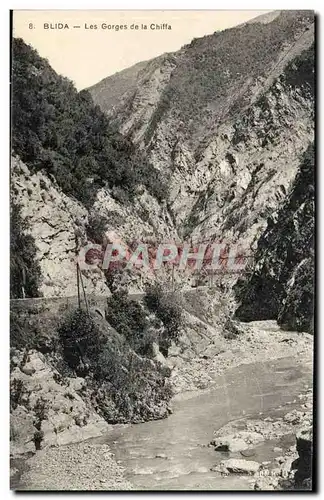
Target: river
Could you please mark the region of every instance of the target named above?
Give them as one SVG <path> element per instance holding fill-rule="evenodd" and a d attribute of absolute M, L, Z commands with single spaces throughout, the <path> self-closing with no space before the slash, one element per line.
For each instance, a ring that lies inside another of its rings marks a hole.
<path fill-rule="evenodd" d="M 213 436 L 213 432 L 229 422 L 241 418 L 265 418 L 266 416 L 284 414 L 301 404 L 297 396 L 304 392 L 306 387 L 312 385 L 312 363 L 291 357 L 236 367 L 215 379 L 215 384 L 210 390 L 194 394 L 184 394 L 175 398 L 173 404 L 173 413 L 168 419 L 127 426 L 117 426 L 107 435 L 96 441 L 109 443 L 116 458 L 126 470 L 126 478 L 139 490 L 222 490 L 231 489 L 240 490 L 249 488 L 249 477 L 239 476 L 220 477 L 215 473 L 210 471 L 211 467 L 230 454 L 215 452 L 213 448 L 207 446 Z M 254 457 L 250 460 L 268 460 L 274 457 L 272 448 L 276 443 L 268 443 L 256 447 Z M 295 441 L 292 435 L 276 445 L 289 447 Z"/>

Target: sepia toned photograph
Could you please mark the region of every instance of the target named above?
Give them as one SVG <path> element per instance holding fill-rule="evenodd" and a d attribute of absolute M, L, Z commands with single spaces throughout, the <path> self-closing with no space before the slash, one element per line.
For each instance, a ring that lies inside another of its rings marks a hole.
<path fill-rule="evenodd" d="M 10 74 L 10 489 L 18 491 L 137 491 L 255 492 L 316 491 L 316 444 L 314 395 L 315 319 L 315 178 L 316 15 L 312 10 L 14 10 L 10 12 L 11 39 Z"/>

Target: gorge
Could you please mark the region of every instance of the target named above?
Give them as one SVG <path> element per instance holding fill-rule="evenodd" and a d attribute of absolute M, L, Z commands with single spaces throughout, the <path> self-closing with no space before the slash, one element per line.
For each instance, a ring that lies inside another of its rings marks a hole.
<path fill-rule="evenodd" d="M 276 11 L 233 28 L 196 39 L 178 51 L 136 64 L 80 92 L 22 39 L 13 39 L 12 58 L 11 265 L 11 435 L 12 489 L 65 489 L 224 490 L 311 489 L 314 303 L 315 217 L 315 70 L 314 13 L 310 11 Z M 79 251 L 89 243 L 103 249 L 115 242 L 124 242 L 132 252 L 140 241 L 153 247 L 172 243 L 178 248 L 196 249 L 200 244 L 223 245 L 222 259 L 228 262 L 231 248 L 242 246 L 251 258 L 239 273 L 200 273 L 197 277 L 170 264 L 153 270 L 141 266 L 104 268 L 95 254 L 92 270 L 79 269 L 75 261 Z"/>

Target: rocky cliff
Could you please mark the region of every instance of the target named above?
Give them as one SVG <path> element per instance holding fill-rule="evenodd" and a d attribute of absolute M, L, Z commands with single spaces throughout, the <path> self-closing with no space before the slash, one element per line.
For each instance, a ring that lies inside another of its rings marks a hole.
<path fill-rule="evenodd" d="M 276 210 L 286 195 L 296 174 L 300 156 L 313 138 L 313 39 L 314 19 L 312 13 L 305 11 L 280 12 L 273 20 L 265 24 L 257 21 L 195 40 L 176 53 L 166 54 L 150 61 L 136 74 L 136 89 L 132 77 L 128 91 L 123 85 L 124 93 L 117 107 L 109 105 L 110 94 L 109 83 L 113 77 L 109 77 L 90 89 L 94 100 L 118 126 L 120 131 L 146 152 L 151 162 L 163 175 L 169 177 L 168 207 L 181 237 L 239 240 L 248 246 L 255 243 L 265 228 L 267 216 Z"/>
<path fill-rule="evenodd" d="M 175 238 L 176 232 L 165 206 L 160 204 L 144 188 L 131 205 L 122 203 L 112 196 L 109 189 L 101 189 L 97 194 L 97 198 L 92 207 L 88 208 L 76 199 L 65 194 L 53 176 L 49 177 L 45 171 L 33 172 L 17 157 L 13 157 L 11 162 L 12 184 L 12 200 L 21 206 L 21 213 L 29 228 L 28 232 L 34 239 L 37 251 L 36 257 L 41 269 L 41 278 L 38 292 L 45 297 L 75 296 L 77 292 L 76 269 L 76 256 L 81 246 L 90 243 L 96 243 L 96 240 L 88 236 L 89 221 L 101 218 L 105 222 L 101 232 L 115 233 L 124 242 L 134 241 L 135 237 L 138 241 L 158 238 L 167 240 Z M 89 273 L 83 271 L 83 282 L 87 294 L 106 295 L 109 291 L 103 270 L 99 266 Z M 142 289 L 146 282 L 152 279 L 149 274 L 142 277 L 137 275 L 129 275 L 129 291 Z M 102 235 L 98 233 L 96 237 L 100 239 Z"/>
<path fill-rule="evenodd" d="M 46 296 L 76 295 L 76 274 L 75 257 L 77 250 L 88 242 L 96 243 L 103 242 L 105 233 L 110 232 L 126 242 L 151 238 L 169 239 L 177 233 L 165 203 L 165 186 L 156 169 L 132 143 L 117 132 L 97 106 L 93 104 L 91 97 L 87 92 L 77 93 L 71 82 L 55 73 L 46 60 L 39 57 L 36 51 L 19 39 L 13 42 L 12 99 L 13 106 L 12 135 L 12 200 L 21 207 L 21 213 L 28 226 L 30 235 L 34 238 L 42 274 L 38 291 Z M 84 272 L 85 289 L 89 293 L 107 293 L 108 289 L 103 274 L 99 267 L 89 276 Z M 139 280 L 135 280 L 137 288 L 141 287 Z M 19 298 L 15 292 L 13 298 Z"/>
<path fill-rule="evenodd" d="M 285 328 L 301 331 L 313 331 L 314 313 L 314 209 L 314 148 L 312 144 L 304 155 L 290 194 L 288 198 L 276 215 L 268 218 L 268 226 L 258 243 L 258 247 L 255 258 L 256 262 L 252 275 L 246 282 L 237 285 L 238 295 L 241 300 L 241 304 L 236 313 L 241 320 L 276 319 Z"/>
<path fill-rule="evenodd" d="M 105 420 L 95 412 L 94 408 L 81 397 L 80 392 L 87 382 L 81 378 L 65 378 L 51 365 L 43 354 L 35 350 L 31 350 L 25 358 L 23 351 L 15 350 L 11 359 L 12 368 L 11 375 L 11 454 L 15 456 L 19 454 L 33 452 L 37 449 L 53 445 L 60 445 L 84 440 L 91 437 L 97 436 L 108 430 L 109 426 Z"/>

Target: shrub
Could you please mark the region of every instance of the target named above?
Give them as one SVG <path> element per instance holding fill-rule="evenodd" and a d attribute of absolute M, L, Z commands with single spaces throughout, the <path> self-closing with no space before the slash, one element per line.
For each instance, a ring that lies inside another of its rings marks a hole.
<path fill-rule="evenodd" d="M 25 317 L 22 313 L 13 309 L 10 312 L 10 346 L 20 350 L 25 349 L 29 350 L 34 348 L 38 349 L 41 343 L 42 338 L 41 333 L 36 321 L 34 322 L 34 318 L 30 319 Z"/>
<path fill-rule="evenodd" d="M 10 406 L 11 410 L 13 410 L 17 408 L 17 406 L 21 405 L 22 401 L 23 394 L 25 389 L 23 381 L 15 378 L 11 381 L 10 386 Z"/>
<path fill-rule="evenodd" d="M 41 444 L 43 440 L 44 436 L 44 432 L 41 430 L 36 430 L 34 433 L 33 440 L 35 445 L 35 449 L 38 450 L 42 449 L 41 448 Z"/>
<path fill-rule="evenodd" d="M 85 311 L 78 309 L 69 314 L 60 325 L 58 331 L 63 347 L 63 354 L 65 359 L 71 368 L 75 370 L 86 370 L 89 364 L 97 359 L 104 340 L 99 331 L 92 317 L 88 315 Z"/>
<path fill-rule="evenodd" d="M 113 293 L 107 300 L 106 320 L 120 333 L 123 334 L 132 348 L 138 353 L 145 354 L 149 351 L 150 343 L 147 335 L 150 330 L 150 324 L 147 318 L 147 314 L 141 305 L 136 301 L 129 299 L 127 292 L 122 290 Z"/>
<path fill-rule="evenodd" d="M 28 333 L 24 327 L 24 322 L 20 315 L 15 312 L 16 311 L 11 311 L 10 316 L 10 346 L 18 349 L 22 349 L 26 347 L 30 343 L 31 339 L 28 335 Z"/>
<path fill-rule="evenodd" d="M 242 329 L 240 329 L 239 324 L 234 320 L 230 318 L 228 318 L 224 325 L 223 334 L 224 338 L 228 340 L 234 340 L 238 338 L 238 337 L 242 335 Z"/>
<path fill-rule="evenodd" d="M 144 300 L 149 310 L 156 314 L 156 315 L 162 322 L 164 326 L 164 331 L 160 346 L 163 353 L 167 355 L 167 352 L 172 340 L 177 342 L 183 322 L 183 308 L 182 299 L 178 293 L 171 291 L 165 289 L 162 284 L 155 284 L 150 286 L 146 290 Z"/>
<path fill-rule="evenodd" d="M 38 398 L 36 402 L 33 411 L 34 409 L 35 417 L 34 424 L 36 428 L 36 429 L 40 431 L 42 421 L 47 419 L 48 415 L 48 410 L 47 403 L 45 399 L 41 397 L 42 398 Z"/>
<path fill-rule="evenodd" d="M 86 229 L 87 237 L 94 242 L 98 244 L 103 244 L 103 238 L 104 234 L 108 227 L 108 220 L 106 217 L 102 216 L 98 213 L 90 215 L 88 224 L 86 225 Z"/>
<path fill-rule="evenodd" d="M 170 375 L 170 370 L 154 363 L 148 359 L 138 356 L 126 345 L 115 348 L 106 346 L 101 353 L 98 365 L 101 369 L 98 375 L 101 384 L 94 388 L 94 397 L 102 414 L 107 421 L 111 423 L 132 421 L 136 422 L 165 417 L 167 413 L 167 404 L 172 396 L 171 387 L 167 379 Z"/>
<path fill-rule="evenodd" d="M 81 362 L 87 366 L 87 383 L 84 391 L 90 398 L 94 406 L 108 422 L 137 422 L 167 416 L 167 404 L 172 395 L 170 385 L 166 379 L 170 376 L 170 370 L 153 361 L 134 352 L 132 345 L 140 352 L 143 348 L 143 341 L 140 334 L 147 326 L 148 321 L 141 306 L 122 294 L 115 294 L 109 300 L 110 322 L 117 326 L 120 333 L 128 332 L 125 339 L 102 320 L 97 323 L 83 311 L 75 311 L 64 320 L 59 330 L 65 358 L 69 364 L 75 371 L 79 371 Z"/>
<path fill-rule="evenodd" d="M 124 218 L 118 211 L 112 210 L 111 211 L 107 211 L 107 218 L 109 222 L 110 225 L 114 227 L 121 226 L 124 222 Z"/>

